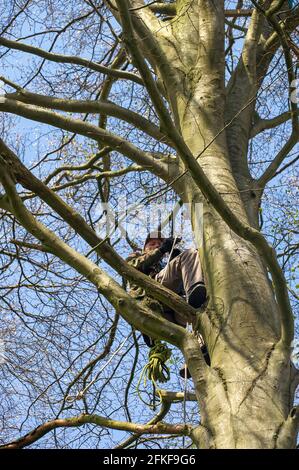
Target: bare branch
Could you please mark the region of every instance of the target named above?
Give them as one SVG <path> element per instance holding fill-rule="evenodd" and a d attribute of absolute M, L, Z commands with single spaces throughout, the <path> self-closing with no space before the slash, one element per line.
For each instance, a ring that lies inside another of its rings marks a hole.
<path fill-rule="evenodd" d="M 290 51 L 287 37 L 278 20 L 275 18 L 274 13 L 279 10 L 284 1 L 279 0 L 272 5 L 268 10 L 264 11 L 262 7 L 255 0 L 251 0 L 257 9 L 262 12 L 279 36 L 283 50 L 286 64 L 289 84 L 289 93 L 291 94 L 292 90 L 292 86 L 295 81 L 296 77 L 293 64 L 292 56 Z M 272 162 L 258 181 L 259 186 L 263 188 L 268 181 L 275 175 L 276 171 L 283 160 L 298 141 L 299 131 L 299 122 L 298 117 L 299 117 L 297 104 L 294 100 L 290 99 L 290 104 L 291 112 L 290 110 L 292 125 L 292 134 L 282 149 L 276 156 Z"/>
<path fill-rule="evenodd" d="M 35 106 L 24 104 L 22 102 L 9 99 L 4 97 L 0 97 L 0 109 L 3 111 L 16 114 L 26 118 L 40 122 L 46 123 L 53 126 L 83 135 L 91 139 L 109 146 L 113 149 L 125 155 L 138 164 L 142 165 L 145 169 L 152 170 L 159 176 L 168 180 L 169 176 L 168 165 L 151 157 L 151 154 L 144 152 L 124 139 L 114 134 L 99 127 L 81 120 L 63 116 L 60 114 Z"/>
<path fill-rule="evenodd" d="M 167 414 L 170 409 L 171 405 L 171 403 L 163 400 L 159 411 L 147 424 L 147 425 L 151 425 L 156 424 L 162 420 Z M 119 444 L 114 448 L 118 449 L 122 449 L 127 447 L 135 441 L 140 437 L 140 434 L 135 433 L 124 441 Z"/>
<path fill-rule="evenodd" d="M 32 93 L 22 88 L 18 93 L 7 93 L 5 96 L 10 99 L 47 108 L 60 110 L 70 112 L 97 114 L 101 114 L 101 113 L 121 119 L 135 126 L 139 129 L 161 142 L 171 145 L 171 142 L 161 133 L 159 128 L 139 114 L 130 110 L 117 105 L 109 101 L 101 101 L 71 100 Z"/>
<path fill-rule="evenodd" d="M 259 188 L 264 188 L 267 183 L 275 176 L 278 169 L 280 165 L 294 147 L 298 141 L 298 134 L 295 132 L 293 132 L 285 144 L 275 157 L 271 163 L 262 175 L 257 182 Z"/>
<path fill-rule="evenodd" d="M 67 63 L 82 66 L 97 72 L 114 77 L 121 79 L 125 79 L 130 80 L 140 85 L 143 85 L 142 79 L 133 73 L 115 69 L 104 66 L 86 59 L 75 56 L 70 56 L 59 54 L 49 52 L 34 46 L 15 41 L 0 37 L 0 45 L 4 46 L 10 49 L 18 50 L 38 56 L 43 58 L 47 60 L 59 63 Z"/>
<path fill-rule="evenodd" d="M 40 222 L 36 220 L 32 214 L 28 211 L 17 193 L 14 182 L 11 176 L 11 170 L 2 155 L 0 157 L 0 180 L 4 187 L 12 208 L 13 214 L 22 226 L 55 255 L 82 275 L 92 283 L 102 295 L 104 295 L 116 311 L 120 311 L 123 317 L 131 324 L 141 331 L 154 337 L 165 339 L 172 344 L 179 346 L 187 333 L 183 328 L 173 323 L 168 322 L 134 299 L 111 277 L 95 264 L 68 245 Z"/>
<path fill-rule="evenodd" d="M 190 321 L 194 318 L 195 310 L 184 301 L 183 299 L 173 292 L 170 297 L 169 290 L 154 280 L 137 270 L 132 266 L 125 262 L 110 245 L 100 238 L 96 233 L 76 211 L 65 203 L 59 196 L 38 179 L 26 168 L 12 151 L 11 151 L 0 138 L 0 154 L 9 165 L 17 181 L 27 189 L 35 193 L 66 221 L 103 259 L 122 276 L 131 281 L 141 286 L 153 296 L 174 310 L 179 312 L 185 316 L 186 320 Z"/>
<path fill-rule="evenodd" d="M 42 245 L 30 243 L 13 239 L 9 241 L 17 246 L 32 249 L 43 252 L 50 253 L 52 252 L 49 249 Z"/>
<path fill-rule="evenodd" d="M 176 14 L 176 3 L 167 4 L 160 2 L 154 2 L 148 6 L 153 12 L 162 14 L 166 14 L 170 16 L 175 16 Z M 251 16 L 253 10 L 249 9 L 226 9 L 225 12 L 225 16 L 230 17 L 246 17 Z"/>
<path fill-rule="evenodd" d="M 162 434 L 185 435 L 189 435 L 191 431 L 191 426 L 184 424 L 170 424 L 159 422 L 156 424 L 139 424 L 114 420 L 97 415 L 82 414 L 76 417 L 61 419 L 56 419 L 45 423 L 39 426 L 32 431 L 16 441 L 0 446 L 3 449 L 17 449 L 26 447 L 35 442 L 48 433 L 58 428 L 77 427 L 87 424 L 94 424 L 94 425 L 111 429 L 116 429 L 120 431 L 132 432 L 138 434 L 139 436 L 143 434 Z"/>
<path fill-rule="evenodd" d="M 160 389 L 156 391 L 157 396 L 161 397 L 163 401 L 171 403 L 175 403 L 185 401 L 183 400 L 192 401 L 196 401 L 197 399 L 195 393 L 189 392 L 186 393 L 182 392 L 176 392 L 165 390 Z"/>
<path fill-rule="evenodd" d="M 252 138 L 254 137 L 265 130 L 271 129 L 276 127 L 286 122 L 292 118 L 292 114 L 290 110 L 281 114 L 280 115 L 270 119 L 262 119 L 260 118 L 256 120 L 254 125 L 251 131 L 250 137 Z M 297 111 L 297 116 L 298 114 L 298 109 Z"/>

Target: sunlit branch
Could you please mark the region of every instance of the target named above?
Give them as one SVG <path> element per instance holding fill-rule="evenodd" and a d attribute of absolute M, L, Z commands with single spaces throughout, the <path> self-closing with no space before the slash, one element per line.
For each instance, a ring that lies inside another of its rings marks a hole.
<path fill-rule="evenodd" d="M 270 119 L 263 119 L 261 118 L 257 119 L 251 131 L 251 133 L 250 137 L 252 138 L 254 137 L 265 130 L 271 129 L 276 127 L 286 122 L 292 118 L 292 114 L 290 110 L 281 114 L 280 115 Z M 297 111 L 297 116 L 298 114 L 298 109 Z"/>
<path fill-rule="evenodd" d="M 15 449 L 27 447 L 41 438 L 48 433 L 58 428 L 68 428 L 77 427 L 88 424 L 93 424 L 101 427 L 123 431 L 137 433 L 138 435 L 149 434 L 162 434 L 185 435 L 189 435 L 191 431 L 191 426 L 183 424 L 169 424 L 161 422 L 154 424 L 139 424 L 114 420 L 97 415 L 82 414 L 78 416 L 70 418 L 60 419 L 49 421 L 39 426 L 29 433 L 17 440 L 7 444 L 0 446 L 3 449 Z"/>
<path fill-rule="evenodd" d="M 100 73 L 121 79 L 128 80 L 132 81 L 140 85 L 143 85 L 142 79 L 133 73 L 115 69 L 107 67 L 87 59 L 75 56 L 71 56 L 59 54 L 54 53 L 46 51 L 40 48 L 19 42 L 10 40 L 0 36 L 0 45 L 4 46 L 10 49 L 18 50 L 38 56 L 50 61 L 58 63 L 67 63 L 84 67 Z"/>
<path fill-rule="evenodd" d="M 157 140 L 164 143 L 171 144 L 161 132 L 159 128 L 139 114 L 135 112 L 115 104 L 109 101 L 103 101 L 97 100 L 93 101 L 75 100 L 71 100 L 63 98 L 59 98 L 33 93 L 23 89 L 21 89 L 16 93 L 6 93 L 7 98 L 16 100 L 24 103 L 31 104 L 42 107 L 76 113 L 105 114 L 125 121 L 146 133 Z"/>
<path fill-rule="evenodd" d="M 0 109 L 3 111 L 13 113 L 26 118 L 51 125 L 55 127 L 80 134 L 110 147 L 126 156 L 136 163 L 143 166 L 146 169 L 154 171 L 157 175 L 169 179 L 169 174 L 168 165 L 151 157 L 151 154 L 138 149 L 135 145 L 120 137 L 106 130 L 102 129 L 95 125 L 91 124 L 79 119 L 74 119 L 49 110 L 10 99 L 4 97 L 0 97 Z"/>

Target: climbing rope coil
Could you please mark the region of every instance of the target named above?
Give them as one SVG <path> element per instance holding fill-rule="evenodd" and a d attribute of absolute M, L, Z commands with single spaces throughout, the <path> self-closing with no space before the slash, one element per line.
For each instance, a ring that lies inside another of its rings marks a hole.
<path fill-rule="evenodd" d="M 153 407 L 152 404 L 146 402 L 142 397 L 140 393 L 140 385 L 143 378 L 143 384 L 145 389 L 147 386 L 147 380 L 151 381 L 159 397 L 160 403 L 154 403 L 154 407 L 162 402 L 162 397 L 157 387 L 157 382 L 164 383 L 170 380 L 170 372 L 169 368 L 165 363 L 170 359 L 172 351 L 167 345 L 159 340 L 155 340 L 154 345 L 149 352 L 149 359 L 147 364 L 143 367 L 137 386 L 137 391 L 138 395 L 142 402 L 151 407 Z"/>

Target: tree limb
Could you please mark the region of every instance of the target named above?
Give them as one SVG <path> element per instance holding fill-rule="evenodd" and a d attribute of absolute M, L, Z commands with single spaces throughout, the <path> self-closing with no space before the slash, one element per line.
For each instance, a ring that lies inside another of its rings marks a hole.
<path fill-rule="evenodd" d="M 145 169 L 151 170 L 158 176 L 169 179 L 169 170 L 168 165 L 151 157 L 151 154 L 145 152 L 139 149 L 134 145 L 126 140 L 118 136 L 85 121 L 64 116 L 58 113 L 40 108 L 36 106 L 24 104 L 24 103 L 3 97 L 0 97 L 0 110 L 18 115 L 34 121 L 42 122 L 53 126 L 83 135 L 91 139 L 102 143 L 123 154 L 138 164 L 143 165 Z"/>
<path fill-rule="evenodd" d="M 151 425 L 156 424 L 162 420 L 167 414 L 170 409 L 171 405 L 171 403 L 163 400 L 159 411 L 147 424 L 147 425 Z M 116 446 L 115 449 L 123 449 L 127 447 L 135 441 L 140 437 L 140 434 L 135 433 L 124 441 L 123 441 Z"/>
<path fill-rule="evenodd" d="M 267 10 L 263 10 L 263 9 L 256 0 L 251 0 L 256 7 L 267 19 L 279 36 L 283 50 L 286 64 L 289 84 L 289 91 L 291 94 L 292 85 L 295 81 L 296 77 L 293 67 L 292 57 L 289 49 L 289 45 L 285 33 L 277 19 L 275 18 L 274 13 L 278 11 L 281 6 L 284 2 L 282 0 L 278 0 Z M 262 189 L 268 181 L 274 176 L 276 171 L 283 160 L 298 141 L 299 131 L 298 108 L 295 100 L 290 99 L 291 116 L 292 124 L 292 134 L 284 146 L 277 155 L 261 177 L 258 179 L 258 184 Z"/>
<path fill-rule="evenodd" d="M 166 4 L 161 2 L 157 2 L 150 5 L 149 4 L 149 9 L 156 13 L 164 14 L 172 16 L 175 16 L 177 12 L 176 11 L 176 3 Z M 230 17 L 244 17 L 251 16 L 253 10 L 249 9 L 226 9 L 225 12 L 225 16 Z"/>
<path fill-rule="evenodd" d="M 264 188 L 267 183 L 276 175 L 276 172 L 283 161 L 296 144 L 298 141 L 298 133 L 294 130 L 291 135 L 285 144 L 275 157 L 263 174 L 260 177 L 257 181 L 257 187 Z"/>
<path fill-rule="evenodd" d="M 104 66 L 87 59 L 82 58 L 75 56 L 70 56 L 59 54 L 49 52 L 34 46 L 22 43 L 18 41 L 14 41 L 7 39 L 3 37 L 0 37 L 0 45 L 1 45 L 10 49 L 18 50 L 38 56 L 43 58 L 47 60 L 59 63 L 68 63 L 85 67 L 94 71 L 117 78 L 126 80 L 130 80 L 140 85 L 143 85 L 142 79 L 133 73 L 111 68 Z"/>
<path fill-rule="evenodd" d="M 289 448 L 291 449 L 296 447 L 297 436 L 299 429 L 299 406 L 294 406 L 291 410 L 286 420 L 283 422 L 278 434 L 276 444 L 276 448 L 281 448 L 285 449 Z"/>
<path fill-rule="evenodd" d="M 126 121 L 146 133 L 160 142 L 171 145 L 171 143 L 155 124 L 152 123 L 139 114 L 130 110 L 117 105 L 109 101 L 100 101 L 72 100 L 48 96 L 30 92 L 22 88 L 19 92 L 13 93 L 7 93 L 5 96 L 9 99 L 46 108 L 55 109 L 69 112 L 103 114 L 108 115 Z"/>
<path fill-rule="evenodd" d="M 18 449 L 26 447 L 30 445 L 38 440 L 48 433 L 58 428 L 79 427 L 88 424 L 92 424 L 110 429 L 115 429 L 120 431 L 133 432 L 139 436 L 143 434 L 161 434 L 184 435 L 189 435 L 191 431 L 191 426 L 184 424 L 171 424 L 160 422 L 152 424 L 140 424 L 128 422 L 118 421 L 94 414 L 82 414 L 76 417 L 61 419 L 56 419 L 47 422 L 39 426 L 29 433 L 17 440 L 0 446 L 1 449 Z"/>
<path fill-rule="evenodd" d="M 197 399 L 195 393 L 189 392 L 186 393 L 182 392 L 177 392 L 159 389 L 160 390 L 156 390 L 156 395 L 161 397 L 163 401 L 171 403 L 175 403 L 185 401 L 183 400 L 192 401 L 197 401 Z"/>
<path fill-rule="evenodd" d="M 139 271 L 125 261 L 111 246 L 98 236 L 95 232 L 78 213 L 65 202 L 60 197 L 37 178 L 27 169 L 13 152 L 6 145 L 0 138 L 0 154 L 8 164 L 15 178 L 22 186 L 38 195 L 44 201 L 86 241 L 101 258 L 111 266 L 118 274 L 139 285 L 147 291 L 153 296 L 174 310 L 183 314 L 190 323 L 194 317 L 196 311 L 190 306 L 179 296 L 173 292 L 169 296 L 169 290 L 153 279 Z"/>
<path fill-rule="evenodd" d="M 10 242 L 11 243 L 17 246 L 18 246 L 35 250 L 48 253 L 51 253 L 51 251 L 43 245 L 35 244 L 22 241 L 13 239 L 11 239 Z"/>
<path fill-rule="evenodd" d="M 286 122 L 292 118 L 292 114 L 291 111 L 287 111 L 273 118 L 269 119 L 263 119 L 261 118 L 257 119 L 254 125 L 251 130 L 250 137 L 253 138 L 257 135 L 265 130 L 271 129 L 276 127 Z M 297 111 L 297 116 L 298 114 L 298 109 Z"/>

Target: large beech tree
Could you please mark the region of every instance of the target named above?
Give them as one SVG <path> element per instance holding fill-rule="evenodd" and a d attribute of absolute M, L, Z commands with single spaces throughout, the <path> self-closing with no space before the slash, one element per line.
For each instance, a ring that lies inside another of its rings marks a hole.
<path fill-rule="evenodd" d="M 197 402 L 198 410 L 195 420 L 186 423 L 167 416 L 172 402 L 182 401 L 182 392 L 162 390 L 162 408 L 145 424 L 99 412 L 84 399 L 71 408 L 66 399 L 59 413 L 52 402 L 52 410 L 39 417 L 39 427 L 17 434 L 9 431 L 2 446 L 16 448 L 38 443 L 39 439 L 54 430 L 91 424 L 90 429 L 115 429 L 133 433 L 127 444 L 146 436 L 188 436 L 197 448 L 295 448 L 299 424 L 299 410 L 294 403 L 299 374 L 291 359 L 294 336 L 294 319 L 283 264 L 261 228 L 260 219 L 264 192 L 282 170 L 289 171 L 298 139 L 298 115 L 295 90 L 298 55 L 295 33 L 299 23 L 299 8 L 281 0 L 269 1 L 179 0 L 172 2 L 125 0 L 66 2 L 64 9 L 54 2 L 33 2 L 29 0 L 13 6 L 2 18 L 0 44 L 3 64 L 2 91 L 0 109 L 4 116 L 0 146 L 1 216 L 5 245 L 0 253 L 5 257 L 3 286 L 9 269 L 21 269 L 24 276 L 13 286 L 9 282 L 3 296 L 4 308 L 12 312 L 19 309 L 9 296 L 27 289 L 25 280 L 30 283 L 24 264 L 35 263 L 35 269 L 46 269 L 45 278 L 54 271 L 61 283 L 52 287 L 59 299 L 64 288 L 64 271 L 74 273 L 73 289 L 83 288 L 99 294 L 103 306 L 97 311 L 117 311 L 104 350 L 85 366 L 81 364 L 67 388 L 60 387 L 61 399 L 70 394 L 71 387 L 93 370 L 110 352 L 118 327 L 119 317 L 138 330 L 163 340 L 181 350 L 191 374 L 195 391 L 184 397 Z M 203 244 L 200 223 L 195 212 L 191 214 L 192 225 L 204 271 L 209 300 L 205 308 L 198 313 L 181 298 L 127 264 L 121 249 L 98 236 L 92 206 L 96 198 L 107 202 L 125 190 L 120 182 L 129 181 L 131 190 L 138 185 L 170 190 L 181 202 L 203 204 Z M 120 276 L 143 287 L 150 295 L 187 318 L 197 315 L 198 328 L 210 350 L 211 366 L 206 366 L 195 334 L 162 318 L 130 296 L 119 280 Z M 51 135 L 45 156 L 45 144 L 36 149 L 15 131 L 34 123 Z M 42 297 L 47 294 L 36 271 L 33 288 Z M 256 153 L 262 161 L 257 170 L 250 165 Z M 284 241 L 284 248 L 296 253 L 296 246 Z M 74 366 L 71 354 L 65 368 Z M 275 145 L 266 140 L 276 138 Z"/>

